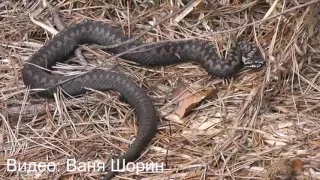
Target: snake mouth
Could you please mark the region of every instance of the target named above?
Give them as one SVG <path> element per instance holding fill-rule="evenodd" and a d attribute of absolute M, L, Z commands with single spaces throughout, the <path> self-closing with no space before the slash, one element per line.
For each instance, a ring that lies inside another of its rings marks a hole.
<path fill-rule="evenodd" d="M 245 64 L 246 67 L 253 68 L 259 68 L 265 65 L 265 62 L 257 61 L 256 61 L 249 63 Z"/>

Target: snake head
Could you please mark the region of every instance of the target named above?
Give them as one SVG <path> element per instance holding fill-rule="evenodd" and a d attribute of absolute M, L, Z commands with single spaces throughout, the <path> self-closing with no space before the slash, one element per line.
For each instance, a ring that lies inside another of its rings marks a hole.
<path fill-rule="evenodd" d="M 241 57 L 243 64 L 244 62 L 245 67 L 253 68 L 257 68 L 261 67 L 265 64 L 265 60 L 261 52 L 257 46 L 253 44 L 249 43 L 245 43 L 241 42 L 237 44 L 239 45 L 238 46 L 241 51 L 242 57 Z"/>

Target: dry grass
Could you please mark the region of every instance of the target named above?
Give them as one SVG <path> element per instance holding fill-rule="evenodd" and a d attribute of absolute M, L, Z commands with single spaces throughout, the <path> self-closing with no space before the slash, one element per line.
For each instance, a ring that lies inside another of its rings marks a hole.
<path fill-rule="evenodd" d="M 138 161 L 164 163 L 165 171 L 156 173 L 142 172 L 136 177 L 140 179 L 217 179 L 266 179 L 269 168 L 277 168 L 272 163 L 279 159 L 299 159 L 303 162 L 302 171 L 304 178 L 320 179 L 320 89 L 319 80 L 320 70 L 319 2 L 306 6 L 301 6 L 308 1 L 299 0 L 291 1 L 280 0 L 272 1 L 266 0 L 250 1 L 236 0 L 232 1 L 224 0 L 194 9 L 185 16 L 178 14 L 156 27 L 142 38 L 146 42 L 199 37 L 212 42 L 221 57 L 224 57 L 227 51 L 235 40 L 240 40 L 256 42 L 262 48 L 267 61 L 266 67 L 260 71 L 243 71 L 229 82 L 216 78 L 211 78 L 199 65 L 191 63 L 161 67 L 150 68 L 133 65 L 123 60 L 110 61 L 106 64 L 102 64 L 106 59 L 106 54 L 99 50 L 86 50 L 85 55 L 92 65 L 101 65 L 106 68 L 112 68 L 126 74 L 148 91 L 160 115 L 158 132 L 152 143 Z M 83 177 L 87 179 L 95 179 L 99 172 L 65 172 L 66 159 L 74 158 L 78 161 L 87 162 L 97 160 L 109 162 L 111 158 L 126 150 L 133 139 L 137 128 L 134 111 L 126 104 L 121 102 L 115 94 L 108 92 L 95 92 L 75 98 L 65 97 L 59 93 L 54 99 L 41 99 L 30 96 L 21 79 L 20 70 L 27 59 L 54 35 L 32 22 L 29 16 L 30 8 L 37 4 L 32 1 L 0 1 L 0 36 L 1 40 L 0 53 L 0 109 L 1 129 L 0 133 L 1 163 L 0 179 L 11 179 L 19 177 L 17 173 L 8 172 L 5 165 L 7 159 L 15 159 L 24 162 L 58 162 L 60 172 L 48 176 L 47 172 L 35 174 L 34 178 L 47 179 L 79 179 Z M 142 32 L 153 23 L 161 21 L 165 16 L 183 7 L 176 0 L 159 0 L 153 5 L 141 0 L 101 2 L 103 1 L 75 1 L 72 5 L 68 0 L 50 4 L 59 8 L 62 21 L 67 25 L 89 19 L 112 24 L 131 36 L 135 36 Z M 207 87 L 219 88 L 219 93 L 205 100 L 185 118 L 183 125 L 164 118 L 169 113 L 176 108 L 176 102 L 172 101 L 170 95 L 176 87 L 178 80 L 186 81 L 192 91 L 198 91 Z M 52 17 L 48 8 L 37 16 L 36 20 L 52 27 Z M 60 72 L 74 73 L 84 67 L 65 65 L 56 65 Z M 121 173 L 119 177 L 135 178 L 134 173 Z M 26 171 L 19 174 L 27 177 Z"/>

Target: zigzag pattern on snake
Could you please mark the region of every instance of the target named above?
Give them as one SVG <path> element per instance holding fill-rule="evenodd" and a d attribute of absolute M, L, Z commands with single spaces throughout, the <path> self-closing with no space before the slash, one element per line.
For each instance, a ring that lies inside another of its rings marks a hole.
<path fill-rule="evenodd" d="M 67 60 L 69 56 L 73 54 L 78 45 L 87 44 L 96 44 L 106 46 L 121 43 L 130 39 L 118 30 L 100 22 L 87 21 L 82 23 L 72 25 L 63 30 L 36 52 L 24 66 L 22 72 L 23 82 L 31 88 L 44 88 L 45 90 L 37 93 L 44 97 L 52 97 L 57 91 L 57 84 L 74 77 L 52 74 L 44 69 L 51 69 L 56 62 L 62 62 Z M 263 66 L 265 62 L 261 53 L 257 47 L 250 43 L 241 42 L 236 44 L 228 53 L 226 60 L 220 60 L 213 48 L 208 42 L 200 40 L 189 40 L 185 41 L 172 41 L 164 43 L 161 45 L 154 45 L 138 48 L 136 53 L 130 53 L 119 56 L 145 66 L 158 65 L 168 65 L 193 61 L 198 62 L 210 75 L 218 77 L 227 77 L 235 74 L 244 67 L 248 67 L 255 68 Z M 115 90 L 121 93 L 126 102 L 134 108 L 138 121 L 138 132 L 136 138 L 125 154 L 118 158 L 121 163 L 124 158 L 125 163 L 135 161 L 151 141 L 157 130 L 157 118 L 155 109 L 151 100 L 143 89 L 138 86 L 134 81 L 122 74 L 115 72 L 96 69 L 84 75 L 58 85 L 63 91 L 72 96 L 86 93 L 88 88 L 102 91 Z M 139 40 L 135 42 L 111 49 L 107 51 L 116 54 L 121 53 L 131 48 L 143 45 Z M 110 179 L 115 176 L 117 172 L 109 171 L 104 179 Z M 124 165 L 120 163 L 120 168 Z"/>

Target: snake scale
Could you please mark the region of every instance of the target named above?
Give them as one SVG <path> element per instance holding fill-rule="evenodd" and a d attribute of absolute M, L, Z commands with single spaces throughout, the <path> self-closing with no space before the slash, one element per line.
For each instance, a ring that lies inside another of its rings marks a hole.
<path fill-rule="evenodd" d="M 24 84 L 32 89 L 37 87 L 44 90 L 36 93 L 40 96 L 48 98 L 52 97 L 57 91 L 58 86 L 66 93 L 72 96 L 82 94 L 88 91 L 87 88 L 103 91 L 112 90 L 118 91 L 122 95 L 124 99 L 135 111 L 138 121 L 138 130 L 137 137 L 128 149 L 126 153 L 118 158 L 121 163 L 124 158 L 126 163 L 131 162 L 136 160 L 151 141 L 157 130 L 157 117 L 155 109 L 151 100 L 145 91 L 136 84 L 133 80 L 122 74 L 115 72 L 96 69 L 78 77 L 53 74 L 45 69 L 50 70 L 55 63 L 66 61 L 74 52 L 78 45 L 87 44 L 96 44 L 106 46 L 120 43 L 131 39 L 117 29 L 109 26 L 101 22 L 85 21 L 85 22 L 73 24 L 60 32 L 35 53 L 31 57 L 22 70 L 22 75 Z M 220 77 L 229 77 L 235 74 L 244 67 L 258 68 L 264 65 L 264 59 L 262 54 L 256 46 L 250 43 L 244 42 L 239 42 L 230 50 L 226 59 L 224 60 L 219 59 L 213 47 L 207 42 L 195 39 L 183 41 L 169 41 L 160 45 L 154 45 L 138 47 L 145 43 L 137 41 L 114 48 L 107 51 L 116 54 L 122 53 L 130 48 L 139 47 L 136 52 L 121 55 L 120 57 L 146 66 L 167 65 L 195 61 L 199 63 L 211 76 Z M 110 179 L 115 176 L 117 172 L 109 171 L 103 179 Z M 120 163 L 120 168 L 124 165 Z M 71 78 L 73 79 L 66 81 Z"/>

